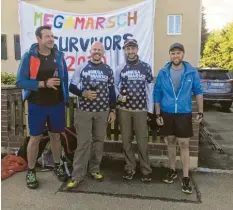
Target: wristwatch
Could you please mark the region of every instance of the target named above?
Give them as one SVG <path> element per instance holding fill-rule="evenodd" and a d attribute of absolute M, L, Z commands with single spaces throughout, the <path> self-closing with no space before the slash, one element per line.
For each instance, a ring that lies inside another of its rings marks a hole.
<path fill-rule="evenodd" d="M 47 81 L 48 80 L 44 81 L 44 87 L 47 88 Z"/>

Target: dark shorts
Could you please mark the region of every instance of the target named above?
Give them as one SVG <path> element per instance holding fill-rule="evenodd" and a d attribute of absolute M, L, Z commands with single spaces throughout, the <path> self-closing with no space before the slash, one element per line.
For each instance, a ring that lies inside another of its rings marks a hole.
<path fill-rule="evenodd" d="M 50 132 L 56 133 L 59 133 L 64 132 L 65 122 L 65 107 L 63 103 L 57 104 L 59 105 L 49 106 L 42 106 L 30 103 L 28 105 L 28 119 L 30 136 L 36 136 L 41 135 L 44 131 L 46 123 L 46 121 Z"/>
<path fill-rule="evenodd" d="M 193 136 L 192 119 L 192 114 L 190 113 L 184 114 L 179 113 L 177 114 L 162 112 L 161 114 L 163 118 L 164 122 L 164 123 L 163 127 L 162 125 L 160 131 L 162 136 L 169 136 L 173 135 L 180 138 L 189 138 Z"/>

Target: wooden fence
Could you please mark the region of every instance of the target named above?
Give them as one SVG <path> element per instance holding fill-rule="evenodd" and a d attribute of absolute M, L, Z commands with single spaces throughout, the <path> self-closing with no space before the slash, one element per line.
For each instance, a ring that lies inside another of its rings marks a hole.
<path fill-rule="evenodd" d="M 74 126 L 76 120 L 80 120 L 75 118 L 76 114 L 77 106 L 77 99 L 75 98 L 70 98 L 69 101 L 68 106 L 66 106 L 66 127 L 70 127 Z M 106 134 L 106 141 L 121 141 L 121 136 L 119 124 L 118 119 L 119 118 L 117 117 L 115 122 L 108 124 Z M 160 138 L 158 130 L 154 130 L 152 131 L 149 127 L 149 142 L 160 143 Z M 118 116 L 118 113 L 116 113 L 117 115 Z"/>

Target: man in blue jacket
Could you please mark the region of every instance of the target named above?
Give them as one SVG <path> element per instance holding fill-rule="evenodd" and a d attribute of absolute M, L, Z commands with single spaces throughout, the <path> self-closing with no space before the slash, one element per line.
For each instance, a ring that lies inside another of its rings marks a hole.
<path fill-rule="evenodd" d="M 193 136 L 192 121 L 192 92 L 196 97 L 198 112 L 196 120 L 199 124 L 203 117 L 203 95 L 199 75 L 196 69 L 191 66 L 188 62 L 183 61 L 185 49 L 183 45 L 179 43 L 176 43 L 171 46 L 169 51 L 171 62 L 167 63 L 160 71 L 156 80 L 156 83 L 154 91 L 154 99 L 156 114 L 156 120 L 158 125 L 161 126 L 161 134 L 164 135 L 167 141 L 168 148 L 169 168 L 169 172 L 163 180 L 166 183 L 172 183 L 177 177 L 177 172 L 175 171 L 176 153 L 176 143 L 178 142 L 180 148 L 181 160 L 183 168 L 182 191 L 186 193 L 192 193 L 192 189 L 189 176 L 189 139 Z"/>
<path fill-rule="evenodd" d="M 32 189 L 37 188 L 38 184 L 35 171 L 35 166 L 39 148 L 39 144 L 47 122 L 49 129 L 49 133 L 51 141 L 51 147 L 55 165 L 54 172 L 60 181 L 66 181 L 66 174 L 63 168 L 60 164 L 61 146 L 60 133 L 64 132 L 65 122 L 65 104 L 68 99 L 68 73 L 66 63 L 64 59 L 64 54 L 58 50 L 56 45 L 54 43 L 54 37 L 50 27 L 46 26 L 42 26 L 37 29 L 35 33 L 38 43 L 33 44 L 28 52 L 25 53 L 21 60 L 17 75 L 16 86 L 23 89 L 23 101 L 28 100 L 28 119 L 30 135 L 30 138 L 27 149 L 28 169 L 26 177 L 27 186 Z"/>

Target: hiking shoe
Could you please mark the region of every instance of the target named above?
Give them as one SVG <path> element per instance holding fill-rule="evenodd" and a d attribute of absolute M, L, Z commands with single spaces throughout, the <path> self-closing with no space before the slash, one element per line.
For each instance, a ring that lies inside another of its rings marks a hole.
<path fill-rule="evenodd" d="M 104 177 L 101 173 L 97 172 L 98 173 L 90 173 L 90 176 L 95 180 L 99 181 L 103 181 Z"/>
<path fill-rule="evenodd" d="M 182 180 L 182 184 L 181 182 L 182 188 L 182 192 L 189 194 L 192 194 L 192 190 L 190 178 L 188 177 L 184 177 Z"/>
<path fill-rule="evenodd" d="M 68 179 L 66 178 L 68 178 L 66 173 L 62 165 L 57 165 L 59 166 L 55 166 L 54 169 L 54 173 L 57 177 L 59 181 L 64 182 Z"/>
<path fill-rule="evenodd" d="M 135 170 L 130 170 L 132 171 L 125 171 L 125 174 L 123 175 L 123 179 L 132 180 L 136 172 Z"/>
<path fill-rule="evenodd" d="M 148 175 L 144 175 L 141 177 L 141 181 L 144 182 L 150 182 L 152 178 L 151 179 L 151 174 L 146 174 Z"/>
<path fill-rule="evenodd" d="M 169 170 L 164 179 L 163 178 L 163 182 L 170 184 L 174 182 L 174 181 L 177 177 L 177 172 L 175 170 L 169 169 Z"/>
<path fill-rule="evenodd" d="M 82 181 L 73 180 L 71 179 L 66 185 L 64 189 L 67 190 L 73 189 L 77 187 L 77 185 L 81 183 Z"/>
<path fill-rule="evenodd" d="M 36 178 L 36 174 L 35 171 L 31 171 L 31 170 L 27 172 L 26 177 L 27 187 L 31 189 L 35 189 L 37 188 L 39 184 Z"/>

